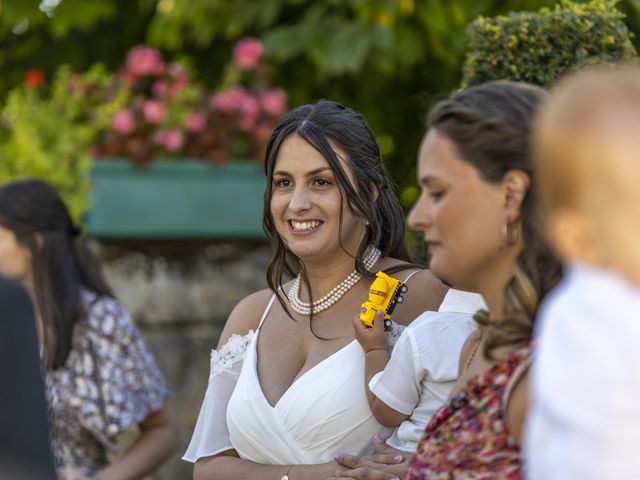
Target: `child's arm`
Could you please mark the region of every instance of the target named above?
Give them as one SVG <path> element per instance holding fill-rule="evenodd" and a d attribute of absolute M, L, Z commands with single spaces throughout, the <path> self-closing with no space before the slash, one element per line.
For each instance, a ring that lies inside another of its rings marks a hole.
<path fill-rule="evenodd" d="M 369 387 L 369 383 L 375 374 L 382 371 L 388 363 L 389 359 L 387 340 L 384 334 L 384 313 L 379 310 L 376 314 L 373 327 L 368 327 L 362 324 L 358 316 L 355 317 L 353 322 L 355 331 L 355 336 L 365 352 L 365 376 L 364 380 L 367 397 L 370 407 L 376 419 L 383 425 L 387 427 L 396 427 L 410 416 L 395 410 L 387 405 L 375 396 Z"/>

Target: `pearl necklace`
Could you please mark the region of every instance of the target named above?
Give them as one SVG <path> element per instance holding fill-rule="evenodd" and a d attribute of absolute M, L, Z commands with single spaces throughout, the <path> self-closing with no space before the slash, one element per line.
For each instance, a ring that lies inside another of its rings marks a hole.
<path fill-rule="evenodd" d="M 348 291 L 359 282 L 362 277 L 355 269 L 348 277 L 330 291 L 330 292 L 320 299 L 311 303 L 301 301 L 299 295 L 301 280 L 301 274 L 297 276 L 287 295 L 291 308 L 297 313 L 301 315 L 309 316 L 312 310 L 316 314 L 328 309 L 340 300 L 344 295 Z M 367 270 L 371 270 L 381 255 L 381 251 L 376 247 L 371 247 L 364 260 L 364 265 Z"/>

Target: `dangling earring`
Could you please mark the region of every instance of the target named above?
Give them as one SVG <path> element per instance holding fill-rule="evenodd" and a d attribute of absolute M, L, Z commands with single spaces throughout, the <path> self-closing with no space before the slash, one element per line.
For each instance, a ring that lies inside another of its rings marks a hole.
<path fill-rule="evenodd" d="M 506 219 L 501 227 L 501 233 L 503 238 L 507 244 L 511 245 L 515 244 L 518 240 L 520 235 L 520 224 L 516 222 L 510 223 Z"/>

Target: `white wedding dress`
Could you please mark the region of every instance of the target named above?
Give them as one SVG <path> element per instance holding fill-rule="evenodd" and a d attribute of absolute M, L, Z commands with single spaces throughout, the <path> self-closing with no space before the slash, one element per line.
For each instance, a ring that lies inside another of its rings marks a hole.
<path fill-rule="evenodd" d="M 270 405 L 264 395 L 258 378 L 256 346 L 261 326 L 276 298 L 273 294 L 263 314 L 256 332 L 252 330 L 244 335 L 233 335 L 225 345 L 218 350 L 212 351 L 209 383 L 192 438 L 183 459 L 191 462 L 234 448 L 241 458 L 264 464 L 282 465 L 297 464 L 316 464 L 330 461 L 335 453 L 347 453 L 357 455 L 373 453 L 372 438 L 377 432 L 385 439 L 392 431 L 379 424 L 369 408 L 364 384 L 365 366 L 365 354 L 358 342 L 354 340 L 307 371 L 293 383 L 274 406 Z M 442 304 L 453 311 L 463 311 L 458 304 L 468 302 L 463 292 L 450 290 Z M 387 335 L 391 351 L 405 327 L 394 323 Z M 435 359 L 434 369 L 440 362 L 449 362 L 451 356 L 457 364 L 459 350 L 447 352 L 446 358 Z"/>
<path fill-rule="evenodd" d="M 209 384 L 190 444 L 183 458 L 190 462 L 234 448 L 242 458 L 264 464 L 315 464 L 330 461 L 335 453 L 363 454 L 372 452 L 372 438 L 377 433 L 386 436 L 391 432 L 376 421 L 368 405 L 364 383 L 365 354 L 357 341 L 353 341 L 316 365 L 296 380 L 273 408 L 267 401 L 262 391 L 257 374 L 256 349 L 260 328 L 275 299 L 275 294 L 267 306 L 256 332 L 251 331 L 243 336 L 235 335 L 218 351 L 213 350 Z M 403 326 L 394 325 L 394 337 L 398 337 Z"/>

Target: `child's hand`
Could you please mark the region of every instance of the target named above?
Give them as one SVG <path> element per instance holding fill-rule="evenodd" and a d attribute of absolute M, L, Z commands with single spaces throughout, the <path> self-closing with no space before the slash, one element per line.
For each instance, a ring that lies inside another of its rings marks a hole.
<path fill-rule="evenodd" d="M 365 326 L 360 320 L 358 315 L 354 316 L 353 323 L 356 338 L 364 350 L 367 352 L 372 350 L 381 349 L 387 350 L 387 340 L 384 334 L 384 312 L 377 310 L 372 328 Z"/>

